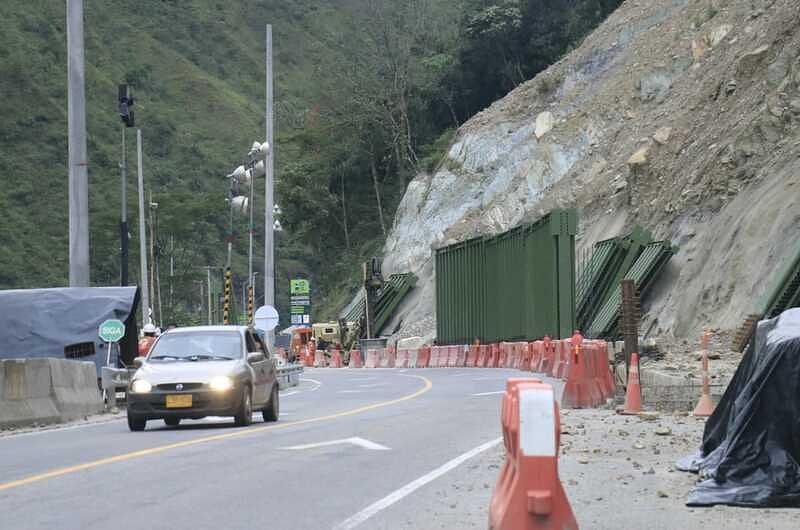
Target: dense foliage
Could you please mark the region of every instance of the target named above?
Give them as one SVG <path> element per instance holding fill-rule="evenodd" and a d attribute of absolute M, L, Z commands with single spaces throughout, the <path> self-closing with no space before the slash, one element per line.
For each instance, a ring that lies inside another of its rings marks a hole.
<path fill-rule="evenodd" d="M 286 316 L 288 277 L 311 276 L 317 318 L 331 317 L 353 291 L 360 261 L 379 251 L 407 182 L 418 172 L 434 170 L 459 124 L 557 59 L 619 4 L 619 0 L 338 0 L 243 0 L 238 2 L 154 0 L 85 0 L 86 78 L 90 189 L 92 282 L 101 286 L 119 282 L 120 141 L 121 125 L 116 114 L 116 84 L 125 81 L 135 86 L 137 124 L 144 131 L 144 177 L 158 207 L 158 251 L 164 320 L 198 321 L 204 313 L 201 291 L 207 265 L 220 267 L 225 261 L 228 220 L 226 175 L 242 160 L 251 142 L 264 136 L 264 23 L 274 25 L 276 89 L 276 196 L 285 230 L 277 235 L 277 297 L 282 316 Z M 0 171 L 0 288 L 65 285 L 67 275 L 66 64 L 64 3 L 41 0 L 7 0 L 0 16 Z M 131 281 L 138 279 L 134 132 L 128 131 L 128 193 L 131 230 Z M 247 274 L 247 227 L 242 217 L 234 222 L 233 267 L 237 293 Z M 260 229 L 256 231 L 256 256 L 263 256 Z M 263 180 L 255 206 L 263 205 Z M 256 227 L 263 226 L 263 213 L 256 216 Z"/>

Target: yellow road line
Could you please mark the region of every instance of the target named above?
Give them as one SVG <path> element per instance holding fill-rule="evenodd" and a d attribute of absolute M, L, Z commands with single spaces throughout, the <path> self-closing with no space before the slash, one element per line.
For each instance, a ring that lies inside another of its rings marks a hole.
<path fill-rule="evenodd" d="M 181 448 L 215 441 L 222 440 L 300 425 L 331 420 L 354 415 L 403 402 L 413 399 L 429 391 L 432 387 L 432 383 L 427 377 L 416 375 L 403 375 L 407 377 L 415 377 L 425 382 L 423 388 L 411 394 L 392 400 L 377 403 L 338 413 L 300 420 L 241 430 L 223 434 L 203 437 L 131 452 L 59 469 L 0 484 L 0 491 L 8 490 L 33 483 L 50 479 L 128 460 Z"/>

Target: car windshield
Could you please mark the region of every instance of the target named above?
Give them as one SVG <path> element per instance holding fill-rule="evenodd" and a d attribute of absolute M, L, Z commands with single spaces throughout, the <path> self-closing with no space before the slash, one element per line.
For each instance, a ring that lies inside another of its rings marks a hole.
<path fill-rule="evenodd" d="M 151 351 L 148 360 L 153 361 L 200 361 L 237 359 L 242 357 L 242 340 L 239 333 L 227 331 L 199 331 L 193 332 L 168 333 L 160 337 Z"/>

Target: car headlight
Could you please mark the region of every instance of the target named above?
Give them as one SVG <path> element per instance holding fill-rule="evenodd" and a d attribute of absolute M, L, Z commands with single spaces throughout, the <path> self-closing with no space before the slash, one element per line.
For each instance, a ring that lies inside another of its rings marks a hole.
<path fill-rule="evenodd" d="M 226 376 L 216 376 L 210 380 L 209 385 L 212 390 L 219 391 L 225 391 L 230 390 L 233 386 L 233 382 L 231 378 Z"/>
<path fill-rule="evenodd" d="M 138 379 L 132 382 L 131 389 L 132 393 L 149 393 L 152 389 L 152 385 L 147 381 L 142 379 Z"/>

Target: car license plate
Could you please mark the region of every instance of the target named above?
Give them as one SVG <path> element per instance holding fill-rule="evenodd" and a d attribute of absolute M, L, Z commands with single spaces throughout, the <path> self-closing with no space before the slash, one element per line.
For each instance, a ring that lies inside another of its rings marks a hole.
<path fill-rule="evenodd" d="M 166 408 L 190 408 L 192 405 L 192 394 L 183 394 L 179 395 L 166 395 Z"/>

